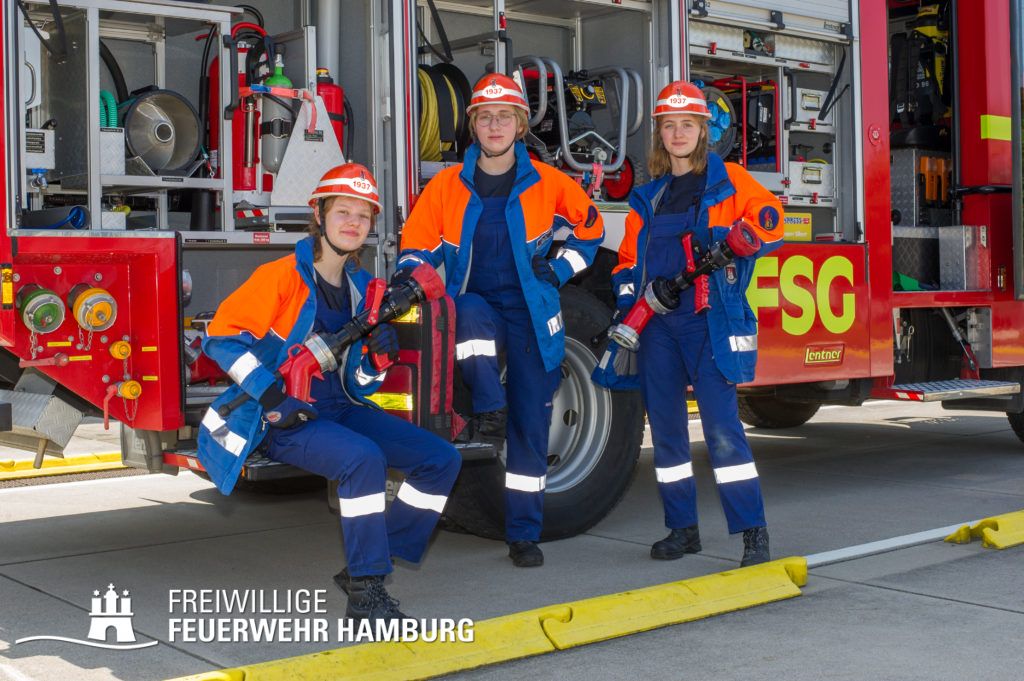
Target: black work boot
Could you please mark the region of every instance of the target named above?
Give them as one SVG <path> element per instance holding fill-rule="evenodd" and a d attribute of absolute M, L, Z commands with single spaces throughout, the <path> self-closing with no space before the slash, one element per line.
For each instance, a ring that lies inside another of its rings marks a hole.
<path fill-rule="evenodd" d="M 769 549 L 769 538 L 766 526 L 747 529 L 743 531 L 744 551 L 740 566 L 744 567 L 771 561 Z"/>
<path fill-rule="evenodd" d="M 474 415 L 473 419 L 474 423 L 474 435 L 479 438 L 485 441 L 494 444 L 499 450 L 505 441 L 507 429 L 507 412 L 505 409 L 495 410 Z"/>
<path fill-rule="evenodd" d="M 653 544 L 651 550 L 651 557 L 660 560 L 674 560 L 682 557 L 688 553 L 698 553 L 702 549 L 697 524 L 689 527 L 678 529 L 672 529 L 667 537 Z"/>
<path fill-rule="evenodd" d="M 384 580 L 383 575 L 349 578 L 347 591 L 349 595 L 346 610 L 346 617 L 358 620 L 362 619 L 387 621 L 407 619 L 407 616 L 398 610 L 399 602 L 388 594 L 384 586 Z"/>
<path fill-rule="evenodd" d="M 347 596 L 350 592 L 351 586 L 351 579 L 347 567 L 337 574 L 333 578 L 335 583 Z"/>
<path fill-rule="evenodd" d="M 544 557 L 540 548 L 536 542 L 528 541 L 518 541 L 509 543 L 509 556 L 516 567 L 533 567 L 542 566 L 544 561 Z"/>

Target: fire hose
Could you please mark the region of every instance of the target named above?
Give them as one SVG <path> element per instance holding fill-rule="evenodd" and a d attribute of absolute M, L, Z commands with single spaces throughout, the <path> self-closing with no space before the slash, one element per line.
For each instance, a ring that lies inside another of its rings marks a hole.
<path fill-rule="evenodd" d="M 692 271 L 682 271 L 673 278 L 659 277 L 648 284 L 641 299 L 637 301 L 619 323 L 609 328 L 606 333 L 613 342 L 630 351 L 636 351 L 639 347 L 640 335 L 654 314 L 666 314 L 680 307 L 680 294 L 690 288 L 699 277 L 712 273 L 726 266 L 736 258 L 753 255 L 760 249 L 762 242 L 749 223 L 741 218 L 733 224 L 725 238 L 699 254 Z M 599 344 L 602 339 L 598 336 L 594 340 Z"/>
<path fill-rule="evenodd" d="M 323 380 L 323 373 L 338 370 L 340 359 L 348 347 L 371 332 L 378 326 L 389 322 L 405 314 L 416 304 L 439 299 L 445 295 L 445 286 L 434 268 L 428 264 L 422 264 L 413 270 L 409 278 L 388 288 L 383 280 L 375 279 L 368 288 L 366 296 L 366 308 L 347 323 L 336 333 L 310 335 L 303 344 L 297 344 L 288 349 L 288 357 L 275 372 L 275 378 L 284 380 L 286 394 L 300 400 L 310 403 L 313 378 Z M 232 401 L 218 408 L 218 414 L 224 419 L 252 397 L 243 391 Z M 386 358 L 370 357 L 376 369 L 381 371 L 391 364 Z"/>

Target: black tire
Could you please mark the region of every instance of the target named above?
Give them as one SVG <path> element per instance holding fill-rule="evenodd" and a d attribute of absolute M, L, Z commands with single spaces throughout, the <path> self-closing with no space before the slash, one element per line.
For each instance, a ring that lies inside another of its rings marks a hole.
<path fill-rule="evenodd" d="M 609 392 L 590 382 L 590 374 L 603 348 L 593 349 L 589 340 L 607 326 L 611 311 L 590 294 L 574 286 L 566 286 L 561 293 L 562 312 L 567 334 L 566 359 L 563 363 L 563 380 L 555 399 L 550 455 L 561 455 L 549 468 L 547 488 L 545 494 L 542 540 L 552 540 L 573 536 L 586 531 L 607 515 L 623 497 L 631 482 L 640 450 L 643 433 L 643 411 L 639 392 Z M 498 462 L 466 463 L 448 502 L 445 516 L 456 525 L 475 535 L 496 539 L 504 538 L 504 460 L 502 456 Z M 587 403 L 588 395 L 595 401 Z M 589 405 L 587 409 L 574 409 Z"/>
<path fill-rule="evenodd" d="M 1006 413 L 1011 427 L 1020 440 L 1024 443 L 1024 413 Z"/>
<path fill-rule="evenodd" d="M 770 395 L 738 395 L 739 418 L 745 423 L 754 427 L 772 429 L 796 427 L 803 424 L 813 417 L 821 406 L 821 402 L 811 402 L 787 400 Z"/>

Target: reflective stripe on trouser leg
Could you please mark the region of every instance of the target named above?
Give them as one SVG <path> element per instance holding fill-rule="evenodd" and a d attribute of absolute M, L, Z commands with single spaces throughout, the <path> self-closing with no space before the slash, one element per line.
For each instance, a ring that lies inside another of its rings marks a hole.
<path fill-rule="evenodd" d="M 472 393 L 473 413 L 480 413 L 498 410 L 506 407 L 506 395 L 500 379 L 500 371 L 497 354 L 504 342 L 504 322 L 496 311 L 478 294 L 466 293 L 455 297 L 456 315 L 456 355 L 463 378 Z"/>
<path fill-rule="evenodd" d="M 400 471 L 406 476 L 386 516 L 386 523 L 390 555 L 415 563 L 420 561 L 460 468 L 461 457 L 450 443 L 435 435 L 389 414 L 364 406 L 349 404 L 341 408 L 338 418 L 345 426 L 373 441 L 380 447 L 388 466 Z"/>
<path fill-rule="evenodd" d="M 543 500 L 546 483 L 548 444 L 552 410 L 551 403 L 560 378 L 560 370 L 549 372 L 545 369 L 529 314 L 525 309 L 506 309 L 503 314 L 507 324 L 507 388 L 509 412 L 508 419 L 506 494 L 506 541 L 539 541 L 543 519 Z"/>
<path fill-rule="evenodd" d="M 701 416 L 701 424 L 730 533 L 737 533 L 749 528 L 765 526 L 763 498 L 752 453 L 739 418 L 735 385 L 729 383 L 721 373 L 714 361 L 709 341 L 693 347 L 687 354 L 695 377 L 693 385 Z"/>
<path fill-rule="evenodd" d="M 338 492 L 347 564 L 352 576 L 381 575 L 392 572 L 384 505 L 386 462 L 382 450 L 376 443 L 337 422 L 332 411 L 321 410 L 319 418 L 300 427 L 281 430 L 271 429 L 268 456 L 330 479 L 339 480 Z"/>
<path fill-rule="evenodd" d="M 666 528 L 675 529 L 697 525 L 696 490 L 690 457 L 686 400 L 686 387 L 689 380 L 684 362 L 670 328 L 661 317 L 654 317 L 646 327 L 641 337 L 638 364 L 642 395 L 650 424 L 654 450 L 655 473 L 664 508 Z"/>

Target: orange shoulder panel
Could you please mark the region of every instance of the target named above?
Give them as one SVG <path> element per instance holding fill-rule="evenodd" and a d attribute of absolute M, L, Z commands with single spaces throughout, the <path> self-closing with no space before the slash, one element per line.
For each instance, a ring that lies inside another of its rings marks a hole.
<path fill-rule="evenodd" d="M 782 204 L 776 196 L 760 184 L 745 168 L 734 163 L 725 163 L 726 171 L 737 193 L 709 210 L 709 226 L 729 226 L 739 218 L 745 218 L 755 229 L 762 241 L 769 243 L 782 240 L 784 235 L 784 214 Z"/>
<path fill-rule="evenodd" d="M 596 207 L 580 186 L 567 174 L 549 165 L 533 159 L 532 163 L 541 180 L 522 194 L 521 201 L 526 222 L 527 239 L 532 240 L 548 230 L 556 213 L 572 225 L 574 236 L 582 240 L 599 239 L 603 237 L 604 231 L 603 219 Z"/>
<path fill-rule="evenodd" d="M 258 339 L 263 337 L 271 330 L 284 339 L 291 330 L 308 295 L 308 288 L 302 280 L 296 268 L 295 254 L 290 254 L 258 267 L 248 279 L 222 302 L 209 326 L 209 334 L 213 336 L 232 336 L 247 332 Z"/>
<path fill-rule="evenodd" d="M 400 250 L 408 249 L 432 251 L 440 245 L 442 239 L 454 244 L 459 244 L 464 213 L 470 197 L 469 191 L 463 184 L 459 176 L 463 167 L 461 164 L 443 170 L 428 182 L 402 228 Z"/>

